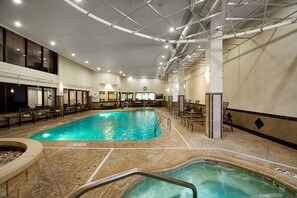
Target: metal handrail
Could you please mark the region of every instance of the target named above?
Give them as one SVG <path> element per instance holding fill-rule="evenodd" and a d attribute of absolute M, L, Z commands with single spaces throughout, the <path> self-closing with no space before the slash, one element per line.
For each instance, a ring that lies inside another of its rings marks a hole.
<path fill-rule="evenodd" d="M 165 117 L 163 116 L 161 116 L 156 124 L 154 128 L 154 132 L 155 134 L 157 129 Z M 156 138 L 156 133 L 155 135 Z"/>
<path fill-rule="evenodd" d="M 150 177 L 155 179 L 160 180 L 177 185 L 187 188 L 191 189 L 193 193 L 193 198 L 197 198 L 198 197 L 198 193 L 196 187 L 191 183 L 186 182 L 181 180 L 169 177 L 168 176 L 143 170 L 141 169 L 135 168 L 130 170 L 115 174 L 98 180 L 87 183 L 80 187 L 76 190 L 71 193 L 68 197 L 71 198 L 76 198 L 93 189 L 113 182 L 129 177 L 135 175 L 140 175 Z"/>

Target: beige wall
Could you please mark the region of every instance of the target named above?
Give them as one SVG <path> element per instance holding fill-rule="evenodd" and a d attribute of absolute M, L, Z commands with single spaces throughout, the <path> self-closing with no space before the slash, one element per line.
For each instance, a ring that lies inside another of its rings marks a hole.
<path fill-rule="evenodd" d="M 18 66 L 0 61 L 0 82 L 14 83 L 16 84 L 20 83 L 21 84 L 31 85 L 38 86 L 57 87 L 58 85 L 58 76 L 53 74 L 47 73 L 40 71 L 35 70 L 20 66 Z"/>
<path fill-rule="evenodd" d="M 121 92 L 154 92 L 157 94 L 165 94 L 165 85 L 164 80 L 156 79 L 135 79 L 133 78 L 131 79 L 123 77 L 121 79 L 121 83 L 120 90 Z M 147 90 L 145 91 L 143 89 L 143 87 L 147 87 Z M 135 94 L 132 96 L 135 97 Z"/>
<path fill-rule="evenodd" d="M 185 77 L 186 85 L 186 97 L 184 97 L 188 100 L 191 100 L 192 103 L 196 101 L 196 100 L 200 100 L 200 104 L 205 104 L 205 66 L 198 69 Z"/>
<path fill-rule="evenodd" d="M 297 83 L 297 24 L 294 24 L 276 29 L 264 32 L 247 41 L 224 55 L 224 69 L 223 96 L 225 101 L 230 101 L 230 108 L 288 116 L 297 117 L 297 110 L 296 105 L 297 95 L 297 91 L 296 87 Z M 229 42 L 228 40 L 225 44 Z"/>
<path fill-rule="evenodd" d="M 91 73 L 94 72 L 85 67 L 66 58 L 60 55 L 58 55 L 58 73 L 59 81 L 63 83 L 64 88 L 78 89 L 81 90 L 89 90 L 91 86 Z"/>

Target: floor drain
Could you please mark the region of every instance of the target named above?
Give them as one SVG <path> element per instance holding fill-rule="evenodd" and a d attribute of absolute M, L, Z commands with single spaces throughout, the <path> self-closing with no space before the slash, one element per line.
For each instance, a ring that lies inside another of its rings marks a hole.
<path fill-rule="evenodd" d="M 294 178 L 297 179 L 297 175 L 284 169 L 280 168 L 278 168 L 274 169 L 282 173 Z"/>
<path fill-rule="evenodd" d="M 72 143 L 67 146 L 81 147 L 85 146 L 88 144 L 86 143 Z"/>

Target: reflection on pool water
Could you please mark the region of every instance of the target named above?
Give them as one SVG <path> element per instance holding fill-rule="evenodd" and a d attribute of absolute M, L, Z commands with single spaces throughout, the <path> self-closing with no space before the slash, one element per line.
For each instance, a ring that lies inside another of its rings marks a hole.
<path fill-rule="evenodd" d="M 31 139 L 42 140 L 144 140 L 153 138 L 159 136 L 161 133 L 160 128 L 157 129 L 156 133 L 154 133 L 154 127 L 157 122 L 157 118 L 154 110 L 134 110 L 136 111 L 111 112 L 99 113 L 70 123 L 37 133 L 30 136 Z"/>
<path fill-rule="evenodd" d="M 247 171 L 219 163 L 207 161 L 199 161 L 172 172 L 165 174 L 172 177 L 180 179 L 194 184 L 198 191 L 198 198 L 246 198 L 250 197 L 273 198 L 279 197 L 286 198 L 295 198 L 296 195 L 271 181 Z M 192 198 L 192 190 L 154 179 L 145 179 L 134 186 L 131 190 L 126 193 L 125 198 L 144 198 L 151 197 L 158 198 L 156 197 L 165 198 Z"/>

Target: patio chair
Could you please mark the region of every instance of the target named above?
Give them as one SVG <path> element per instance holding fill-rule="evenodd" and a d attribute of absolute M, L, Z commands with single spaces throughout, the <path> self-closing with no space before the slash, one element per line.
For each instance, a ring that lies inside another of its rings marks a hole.
<path fill-rule="evenodd" d="M 223 102 L 223 121 L 224 123 L 228 123 L 231 127 L 231 131 L 233 131 L 233 123 L 232 118 L 227 115 L 227 110 L 229 103 L 230 102 Z"/>

